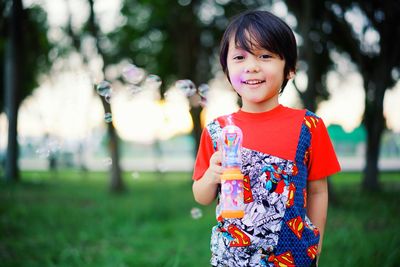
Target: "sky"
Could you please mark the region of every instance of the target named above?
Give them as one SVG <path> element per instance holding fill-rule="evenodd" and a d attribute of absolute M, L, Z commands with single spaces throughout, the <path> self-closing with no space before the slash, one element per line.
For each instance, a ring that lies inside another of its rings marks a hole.
<path fill-rule="evenodd" d="M 105 130 L 104 113 L 100 100 L 92 88 L 93 84 L 98 82 L 102 79 L 95 74 L 101 67 L 101 63 L 94 61 L 91 68 L 85 68 L 78 54 L 72 54 L 69 58 L 60 60 L 56 63 L 52 73 L 41 79 L 40 85 L 31 96 L 27 98 L 20 108 L 18 129 L 20 136 L 43 136 L 47 133 L 63 139 L 78 140 L 87 138 L 93 131 Z M 171 90 L 165 101 L 160 101 L 157 93 L 148 91 L 132 96 L 122 84 L 117 83 L 112 85 L 114 92 L 111 102 L 113 121 L 121 137 L 126 140 L 144 143 L 150 143 L 157 139 L 166 139 L 175 135 L 189 133 L 192 126 L 189 110 L 189 102 L 182 93 L 171 85 Z M 326 126 L 333 123 L 342 125 L 346 131 L 351 131 L 360 124 L 364 108 L 364 93 L 361 77 L 352 63 L 341 55 L 334 55 L 339 71 L 328 73 L 328 89 L 331 94 L 331 98 L 321 103 L 316 113 L 324 119 Z M 238 107 L 236 103 L 236 95 L 230 87 L 222 73 L 218 73 L 209 83 L 210 89 L 207 106 L 204 110 L 205 121 L 209 121 L 217 116 L 236 111 Z M 389 129 L 400 133 L 400 82 L 392 89 L 387 91 L 384 102 L 384 111 Z M 49 13 L 48 19 L 53 29 L 50 34 L 56 39 L 59 34 L 59 26 L 63 25 L 67 20 L 65 1 L 57 0 L 44 0 L 40 2 L 45 6 Z M 105 31 L 111 30 L 114 24 L 118 22 L 118 15 L 119 1 L 96 1 L 96 10 L 99 14 Z M 300 101 L 292 84 L 290 82 L 280 99 L 281 103 L 287 106 L 301 108 Z M 74 22 L 78 27 L 87 10 L 80 0 L 70 0 L 70 7 L 74 15 Z M 7 125 L 4 113 L 0 117 L 0 136 L 6 136 Z M 301 72 L 297 73 L 296 82 L 300 88 L 306 84 L 306 76 Z M 6 141 L 4 137 L 0 142 L 0 147 L 4 147 Z M 39 1 L 29 0 L 26 4 Z"/>

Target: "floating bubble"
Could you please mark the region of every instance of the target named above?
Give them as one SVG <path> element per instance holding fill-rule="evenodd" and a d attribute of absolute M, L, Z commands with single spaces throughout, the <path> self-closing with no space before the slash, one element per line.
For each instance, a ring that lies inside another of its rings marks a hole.
<path fill-rule="evenodd" d="M 207 106 L 207 99 L 202 97 L 203 98 L 199 101 L 199 105 L 204 108 L 205 107 Z"/>
<path fill-rule="evenodd" d="M 131 84 L 128 88 L 129 93 L 130 91 L 130 94 L 134 95 L 142 91 L 142 87 L 137 85 L 132 84 L 132 86 Z"/>
<path fill-rule="evenodd" d="M 123 71 L 122 75 L 125 81 L 129 83 L 136 84 L 138 84 L 143 80 L 145 76 L 145 72 L 143 69 L 136 66 L 132 64 L 130 64 L 124 68 Z"/>
<path fill-rule="evenodd" d="M 48 158 L 51 156 L 49 155 L 55 154 L 59 149 L 60 151 L 61 147 L 60 142 L 52 140 L 54 141 L 47 141 L 43 146 L 39 148 L 35 151 L 37 155 L 41 158 Z"/>
<path fill-rule="evenodd" d="M 175 84 L 175 86 L 183 92 L 187 97 L 191 97 L 192 96 L 196 93 L 196 89 L 195 84 L 190 80 L 187 79 L 183 80 L 178 80 Z"/>
<path fill-rule="evenodd" d="M 131 175 L 132 179 L 139 179 L 140 175 L 139 172 L 135 171 L 134 173 L 133 171 Z"/>
<path fill-rule="evenodd" d="M 111 166 L 112 164 L 112 158 L 108 157 L 103 160 L 103 164 L 106 166 Z"/>
<path fill-rule="evenodd" d="M 152 74 L 151 74 L 146 77 L 145 82 L 146 86 L 150 87 L 151 88 L 157 89 L 161 86 L 162 82 L 161 78 L 159 76 Z"/>
<path fill-rule="evenodd" d="M 41 158 L 48 158 L 50 154 L 50 150 L 48 148 L 44 147 L 43 148 L 39 148 L 36 150 L 36 154 Z"/>
<path fill-rule="evenodd" d="M 168 171 L 168 170 L 165 164 L 161 163 L 157 163 L 156 166 L 156 170 L 161 173 L 164 173 Z"/>
<path fill-rule="evenodd" d="M 108 112 L 106 113 L 105 114 L 104 118 L 106 122 L 107 123 L 111 123 L 112 121 L 112 114 Z"/>
<path fill-rule="evenodd" d="M 194 219 L 200 219 L 202 217 L 202 213 L 201 209 L 197 208 L 198 207 L 193 207 L 190 212 L 191 213 L 191 217 Z"/>
<path fill-rule="evenodd" d="M 108 81 L 104 80 L 105 81 L 101 81 L 98 85 L 97 83 L 96 89 L 97 93 L 102 96 L 110 95 L 112 91 L 111 86 L 111 85 Z"/>
<path fill-rule="evenodd" d="M 201 84 L 198 88 L 198 92 L 201 97 L 206 98 L 208 94 L 209 90 L 209 88 L 208 84 L 202 83 L 204 84 Z"/>
<path fill-rule="evenodd" d="M 109 103 L 110 103 L 112 95 L 110 94 L 108 94 L 104 96 L 106 102 Z"/>

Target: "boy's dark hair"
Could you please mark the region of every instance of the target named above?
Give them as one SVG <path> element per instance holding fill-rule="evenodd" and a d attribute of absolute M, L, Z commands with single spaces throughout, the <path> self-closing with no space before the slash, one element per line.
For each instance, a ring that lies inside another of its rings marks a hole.
<path fill-rule="evenodd" d="M 296 71 L 297 55 L 297 46 L 294 34 L 289 26 L 282 20 L 268 11 L 247 11 L 234 17 L 225 31 L 221 41 L 220 50 L 220 62 L 223 70 L 229 81 L 229 75 L 227 67 L 227 57 L 230 39 L 233 37 L 237 46 L 251 53 L 256 48 L 260 48 L 265 49 L 280 56 L 280 58 L 285 60 L 284 76 L 284 80 L 279 93 L 282 93 L 288 81 L 287 77 L 290 71 Z"/>

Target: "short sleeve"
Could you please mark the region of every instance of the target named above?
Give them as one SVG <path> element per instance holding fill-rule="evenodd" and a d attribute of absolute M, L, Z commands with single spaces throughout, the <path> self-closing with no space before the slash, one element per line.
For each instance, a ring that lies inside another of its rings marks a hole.
<path fill-rule="evenodd" d="M 193 176 L 192 179 L 194 180 L 198 180 L 202 177 L 209 166 L 209 161 L 214 152 L 214 148 L 212 139 L 207 129 L 208 128 L 204 128 L 201 137 L 199 147 L 196 158 L 194 166 Z"/>
<path fill-rule="evenodd" d="M 308 180 L 316 180 L 324 178 L 340 171 L 340 166 L 336 154 L 325 125 L 322 119 L 320 117 L 316 123 L 316 127 L 311 128 L 311 135 L 310 156 L 308 168 L 309 170 Z"/>

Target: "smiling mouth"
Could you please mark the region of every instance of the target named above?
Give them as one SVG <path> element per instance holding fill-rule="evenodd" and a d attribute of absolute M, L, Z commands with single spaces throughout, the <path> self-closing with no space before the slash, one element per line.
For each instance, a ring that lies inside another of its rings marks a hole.
<path fill-rule="evenodd" d="M 263 80 L 244 80 L 246 81 L 242 81 L 242 83 L 250 85 L 255 85 L 260 84 L 266 82 Z"/>

